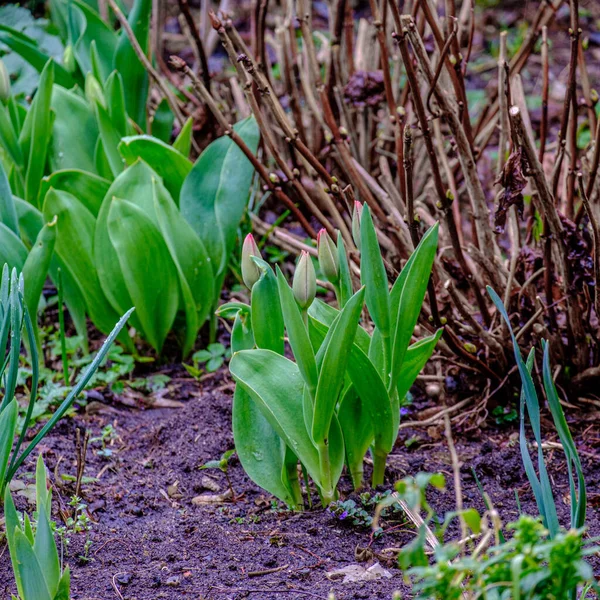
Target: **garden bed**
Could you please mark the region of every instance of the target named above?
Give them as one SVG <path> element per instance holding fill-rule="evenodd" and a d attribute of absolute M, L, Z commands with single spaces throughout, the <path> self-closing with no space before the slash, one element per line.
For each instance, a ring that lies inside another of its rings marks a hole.
<path fill-rule="evenodd" d="M 76 428 L 91 429 L 93 439 L 110 423 L 114 428 L 113 441 L 106 441 L 110 453 L 103 453 L 99 442 L 90 443 L 84 475 L 99 478 L 97 482 L 83 485 L 82 495 L 93 521 L 88 562 L 79 560 L 87 534 L 72 534 L 66 561 L 73 569 L 72 600 L 105 600 L 116 598 L 143 600 L 191 598 L 220 599 L 256 598 L 271 599 L 327 598 L 332 589 L 339 599 L 389 600 L 394 589 L 408 594 L 401 572 L 383 551 L 410 542 L 416 531 L 397 512 L 383 521 L 384 534 L 373 539 L 369 527 L 356 526 L 319 508 L 295 514 L 284 510 L 249 480 L 234 456 L 229 472 L 237 500 L 196 505 L 195 496 L 227 493 L 226 477 L 219 471 L 198 469 L 234 446 L 231 431 L 232 382 L 224 369 L 198 383 L 177 367 L 160 398 L 183 403 L 180 408 L 130 409 L 119 403 L 114 395 L 94 392 L 86 409 L 63 421 L 41 446 L 50 473 L 75 474 Z M 523 512 L 538 514 L 522 465 L 514 430 L 489 429 L 470 437 L 461 436 L 457 448 L 462 465 L 464 503 L 484 511 L 483 501 L 470 471 L 473 467 L 504 522 L 515 520 L 518 515 L 514 491 L 518 491 Z M 396 480 L 420 471 L 445 473 L 449 490 L 431 497 L 434 508 L 441 515 L 455 507 L 450 458 L 441 428 L 404 430 L 390 460 L 386 490 Z M 585 445 L 580 448 L 590 496 L 589 535 L 600 535 L 600 522 L 593 507 L 600 497 L 599 477 L 592 452 L 599 442 L 598 427 L 572 423 L 574 433 L 585 430 Z M 377 560 L 393 577 L 373 582 L 346 584 L 328 579 L 327 574 L 352 564 L 368 565 Z M 554 480 L 561 524 L 568 522 L 568 491 L 562 452 L 553 449 L 547 454 Z M 4 598 L 13 590 L 8 549 L 0 547 L 0 592 Z M 54 511 L 68 503 L 73 492 L 72 484 L 55 491 Z M 203 485 L 207 477 L 219 486 L 211 491 Z M 341 488 L 349 494 L 350 482 L 344 478 Z"/>

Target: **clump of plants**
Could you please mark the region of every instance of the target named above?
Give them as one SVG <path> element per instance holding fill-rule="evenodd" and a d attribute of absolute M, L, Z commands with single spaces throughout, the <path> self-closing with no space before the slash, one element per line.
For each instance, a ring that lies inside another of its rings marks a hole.
<path fill-rule="evenodd" d="M 18 598 L 12 596 L 13 600 L 70 600 L 70 572 L 68 567 L 63 570 L 54 538 L 50 521 L 52 494 L 47 482 L 45 465 L 41 456 L 37 460 L 36 477 L 36 507 L 35 520 L 24 514 L 22 520 L 17 512 L 11 494 L 7 488 L 4 498 L 4 512 L 7 540 L 13 567 L 13 571 L 18 592 Z"/>
<path fill-rule="evenodd" d="M 356 489 L 363 485 L 363 460 L 370 448 L 373 463 L 372 485 L 383 484 L 387 456 L 393 448 L 398 432 L 401 401 L 432 352 L 442 331 L 411 343 L 427 288 L 437 244 L 437 225 L 428 231 L 389 291 L 384 265 L 369 207 L 356 206 L 354 218 L 357 243 L 361 250 L 360 288 L 356 291 L 344 242 L 340 234 L 336 244 L 323 229 L 318 240 L 318 264 L 335 291 L 337 307 L 315 299 L 317 286 L 314 266 L 308 252 L 300 257 L 291 287 L 280 270 L 276 272 L 263 260 L 251 235 L 245 241 L 242 258 L 242 275 L 251 292 L 251 305 L 227 304 L 220 311 L 233 318 L 231 372 L 236 382 L 233 410 L 233 427 L 236 450 L 244 468 L 256 483 L 294 508 L 304 505 L 297 467 L 300 462 L 306 481 L 313 480 L 324 506 L 336 498 L 336 485 L 346 464 Z M 360 319 L 365 306 L 374 325 Z M 285 357 L 285 338 L 288 342 L 294 361 Z"/>
<path fill-rule="evenodd" d="M 0 498 L 3 491 L 25 460 L 70 408 L 91 379 L 133 311 L 133 308 L 124 314 L 86 369 L 82 373 L 78 380 L 52 416 L 27 444 L 25 444 L 32 422 L 32 417 L 38 398 L 39 370 L 39 359 L 32 319 L 25 301 L 24 281 L 22 275 L 18 275 L 14 268 L 10 274 L 8 267 L 5 263 L 2 273 L 0 288 L 0 355 L 6 357 L 0 369 L 0 378 L 3 396 L 0 405 Z M 27 347 L 31 355 L 31 363 L 32 373 L 28 399 L 23 417 L 19 419 L 20 408 L 17 399 L 17 381 L 23 344 Z"/>

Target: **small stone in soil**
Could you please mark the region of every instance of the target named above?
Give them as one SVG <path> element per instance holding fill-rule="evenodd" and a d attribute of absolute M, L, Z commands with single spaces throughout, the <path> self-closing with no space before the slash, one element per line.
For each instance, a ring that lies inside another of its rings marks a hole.
<path fill-rule="evenodd" d="M 131 582 L 132 578 L 132 574 L 130 573 L 121 573 L 116 577 L 116 581 L 120 584 L 123 585 L 127 585 Z"/>
<path fill-rule="evenodd" d="M 178 576 L 171 576 L 165 582 L 167 586 L 176 587 L 180 585 L 180 577 Z"/>

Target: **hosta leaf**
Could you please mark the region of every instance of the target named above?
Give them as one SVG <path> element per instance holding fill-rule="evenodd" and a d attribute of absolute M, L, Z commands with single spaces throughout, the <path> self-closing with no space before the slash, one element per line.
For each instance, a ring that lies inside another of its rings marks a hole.
<path fill-rule="evenodd" d="M 211 259 L 215 276 L 225 272 L 228 260 L 234 246 L 238 226 L 246 207 L 254 171 L 253 166 L 236 144 L 229 137 L 224 136 L 211 143 L 200 156 L 187 177 L 181 190 L 180 207 L 182 214 L 203 242 Z M 255 120 L 251 117 L 236 124 L 234 128 L 253 152 L 257 150 L 260 135 Z"/>
<path fill-rule="evenodd" d="M 304 383 L 296 365 L 284 357 L 269 350 L 258 349 L 238 352 L 231 359 L 230 370 L 237 383 L 256 403 L 271 426 L 297 456 L 315 482 L 321 487 L 321 483 L 318 453 L 310 438 L 303 421 L 299 416 L 302 410 L 302 392 Z"/>
<path fill-rule="evenodd" d="M 169 250 L 172 260 L 177 268 L 186 318 L 186 329 L 183 339 L 183 351 L 184 357 L 191 351 L 197 336 L 199 329 L 204 322 L 212 305 L 213 295 L 213 284 L 212 269 L 203 245 L 190 226 L 182 217 L 168 192 L 159 180 L 155 180 L 153 187 L 154 206 L 160 231 Z"/>
<path fill-rule="evenodd" d="M 149 83 L 146 69 L 137 56 L 127 35 L 122 31 L 115 49 L 114 60 L 114 68 L 120 72 L 127 83 L 125 87 L 125 98 L 127 113 L 140 127 L 145 127 L 146 105 L 148 97 Z M 128 16 L 128 21 L 135 36 L 141 48 L 146 53 L 149 46 L 149 35 L 150 17 L 152 9 L 152 0 L 135 0 Z"/>
<path fill-rule="evenodd" d="M 87 102 L 78 95 L 59 86 L 54 86 L 51 101 L 51 107 L 54 111 L 56 116 L 52 128 L 52 137 L 49 152 L 49 164 L 52 172 L 67 169 L 76 169 L 95 174 L 94 152 L 99 133 L 94 113 Z"/>
<path fill-rule="evenodd" d="M 162 179 L 174 200 L 178 201 L 183 183 L 192 168 L 192 163 L 184 156 L 172 147 L 158 139 L 145 135 L 124 138 L 119 145 L 119 151 L 128 164 L 132 164 L 140 158 L 146 162 Z"/>
<path fill-rule="evenodd" d="M 140 208 L 130 201 L 114 198 L 111 204 L 108 219 L 108 230 L 111 242 L 116 252 L 129 294 L 133 302 L 144 336 L 155 350 L 160 353 L 165 339 L 173 324 L 179 303 L 179 291 L 177 271 L 164 240 L 155 224 Z M 160 278 L 151 275 L 154 273 L 160 274 Z"/>

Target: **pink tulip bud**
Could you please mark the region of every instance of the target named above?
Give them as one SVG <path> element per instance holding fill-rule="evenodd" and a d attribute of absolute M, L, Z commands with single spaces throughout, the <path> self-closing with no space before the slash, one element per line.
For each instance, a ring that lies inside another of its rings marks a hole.
<path fill-rule="evenodd" d="M 316 295 L 316 275 L 311 258 L 307 251 L 302 251 L 302 253 L 294 274 L 293 283 L 292 287 L 295 299 L 302 310 L 307 310 L 312 303 Z"/>
<path fill-rule="evenodd" d="M 326 278 L 330 283 L 337 284 L 340 277 L 340 271 L 338 254 L 336 245 L 324 228 L 319 231 L 317 238 L 318 258 L 321 270 Z"/>
<path fill-rule="evenodd" d="M 246 237 L 243 244 L 242 253 L 241 264 L 242 278 L 246 286 L 251 290 L 253 286 L 258 280 L 261 274 L 260 269 L 252 259 L 251 256 L 261 257 L 260 251 L 251 233 L 249 233 Z"/>

